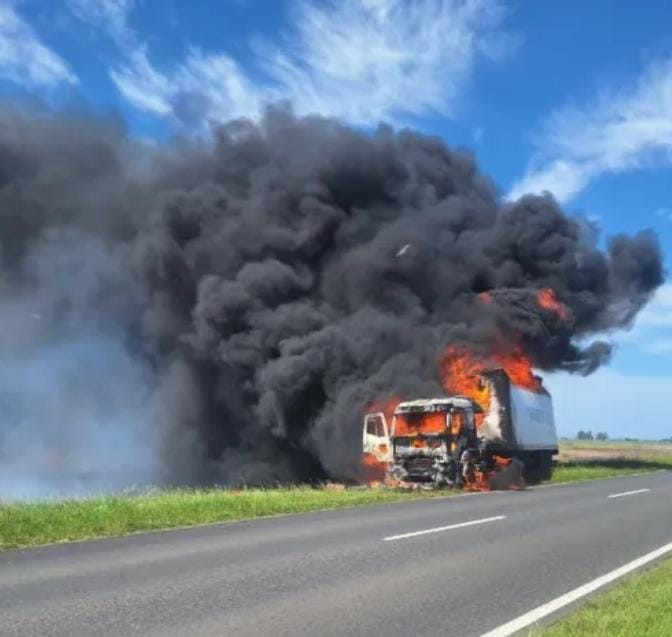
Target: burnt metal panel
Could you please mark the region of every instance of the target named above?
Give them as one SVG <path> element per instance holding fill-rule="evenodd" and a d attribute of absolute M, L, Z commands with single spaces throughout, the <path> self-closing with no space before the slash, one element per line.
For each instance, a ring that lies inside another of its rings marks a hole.
<path fill-rule="evenodd" d="M 516 449 L 516 441 L 514 425 L 512 419 L 510 387 L 511 387 L 509 378 L 505 371 L 501 369 L 485 371 L 481 375 L 491 383 L 491 390 L 496 396 L 500 406 L 500 425 L 502 437 L 502 442 L 489 444 L 492 449 Z"/>

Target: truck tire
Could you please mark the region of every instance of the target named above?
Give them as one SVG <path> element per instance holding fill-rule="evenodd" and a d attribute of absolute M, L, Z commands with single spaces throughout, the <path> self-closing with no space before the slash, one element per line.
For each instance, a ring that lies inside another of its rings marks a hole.
<path fill-rule="evenodd" d="M 540 460 L 540 480 L 549 480 L 552 475 L 552 452 L 542 452 Z"/>
<path fill-rule="evenodd" d="M 541 451 L 539 452 L 530 452 L 526 454 L 523 460 L 525 467 L 524 475 L 525 481 L 529 484 L 536 484 L 542 481 L 550 479 L 552 472 L 552 452 Z"/>

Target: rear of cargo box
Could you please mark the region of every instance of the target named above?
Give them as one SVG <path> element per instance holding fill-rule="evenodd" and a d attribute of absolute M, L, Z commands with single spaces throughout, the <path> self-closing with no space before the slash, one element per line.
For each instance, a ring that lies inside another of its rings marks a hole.
<path fill-rule="evenodd" d="M 484 432 L 488 447 L 493 452 L 509 457 L 516 457 L 524 463 L 526 479 L 531 482 L 549 478 L 551 472 L 552 456 L 558 453 L 557 439 L 551 395 L 544 389 L 535 392 L 512 385 L 507 375 L 503 370 L 498 369 L 483 373 L 484 381 L 490 385 L 491 395 L 491 409 L 486 415 L 486 426 Z"/>

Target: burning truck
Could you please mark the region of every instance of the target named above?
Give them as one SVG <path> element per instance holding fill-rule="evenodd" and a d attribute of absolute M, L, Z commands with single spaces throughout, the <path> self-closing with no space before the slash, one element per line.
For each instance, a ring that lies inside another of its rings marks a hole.
<path fill-rule="evenodd" d="M 553 455 L 558 453 L 557 438 L 551 397 L 538 376 L 533 375 L 530 368 L 520 375 L 522 360 L 518 355 L 508 358 L 508 367 L 474 370 L 475 364 L 469 355 L 451 349 L 444 360 L 444 369 L 460 370 L 457 384 L 467 391 L 461 395 L 397 402 L 387 408 L 369 412 L 364 416 L 363 445 L 366 463 L 376 465 L 385 471 L 387 480 L 398 484 L 477 489 L 497 488 L 519 482 L 523 474 L 528 482 L 550 478 Z"/>

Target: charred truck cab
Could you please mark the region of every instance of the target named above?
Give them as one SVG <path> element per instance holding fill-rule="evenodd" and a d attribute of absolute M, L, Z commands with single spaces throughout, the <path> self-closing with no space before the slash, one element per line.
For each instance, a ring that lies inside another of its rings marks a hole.
<path fill-rule="evenodd" d="M 478 439 L 474 413 L 481 412 L 480 408 L 469 399 L 461 397 L 449 397 L 399 403 L 395 411 L 393 421 L 391 478 L 404 482 L 431 483 L 436 486 L 463 486 L 464 481 L 469 479 L 470 459 L 478 446 Z"/>
<path fill-rule="evenodd" d="M 364 421 L 364 452 L 373 455 L 378 462 L 386 464 L 389 478 L 404 483 L 460 488 L 495 470 L 502 460 L 516 460 L 530 483 L 550 477 L 552 456 L 557 453 L 557 439 L 550 394 L 540 385 L 536 392 L 513 385 L 504 371 L 499 369 L 482 373 L 481 381 L 488 397 L 486 410 L 469 397 L 456 396 L 408 401 L 397 404 L 390 424 L 382 412 L 367 414 Z"/>

